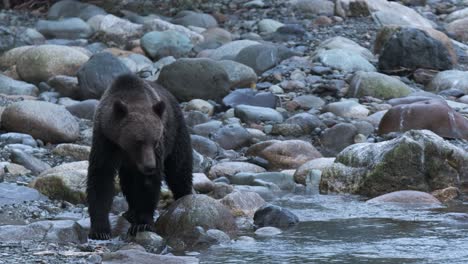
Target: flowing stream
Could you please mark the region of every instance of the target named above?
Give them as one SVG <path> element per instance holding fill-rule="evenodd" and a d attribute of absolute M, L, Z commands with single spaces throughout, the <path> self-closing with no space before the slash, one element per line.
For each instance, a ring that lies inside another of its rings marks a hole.
<path fill-rule="evenodd" d="M 301 219 L 299 224 L 277 236 L 265 238 L 258 238 L 252 233 L 243 233 L 256 238 L 256 242 L 234 242 L 227 244 L 214 246 L 198 255 L 201 263 L 340 263 L 352 264 L 356 263 L 383 264 L 418 263 L 457 264 L 468 263 L 468 203 L 451 206 L 430 207 L 426 206 L 405 206 L 385 204 L 367 204 L 360 197 L 337 195 L 294 195 L 290 194 L 269 202 L 292 210 Z"/>

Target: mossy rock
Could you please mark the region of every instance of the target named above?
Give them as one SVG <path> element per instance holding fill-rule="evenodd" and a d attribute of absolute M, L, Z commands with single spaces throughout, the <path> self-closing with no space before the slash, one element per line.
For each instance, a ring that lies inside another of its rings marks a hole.
<path fill-rule="evenodd" d="M 56 176 L 51 176 L 49 177 L 45 177 L 39 178 L 33 183 L 33 187 L 43 194 L 50 198 L 50 199 L 67 201 L 74 204 L 81 203 L 85 203 L 86 199 L 86 194 L 83 192 L 74 190 L 68 187 L 60 177 Z"/>

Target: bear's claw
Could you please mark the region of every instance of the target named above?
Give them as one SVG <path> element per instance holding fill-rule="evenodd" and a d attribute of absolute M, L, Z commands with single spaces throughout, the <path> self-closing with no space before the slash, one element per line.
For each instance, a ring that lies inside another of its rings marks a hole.
<path fill-rule="evenodd" d="M 111 234 L 109 233 L 96 233 L 92 232 L 94 233 L 90 233 L 88 236 L 89 239 L 98 240 L 109 240 L 111 238 Z"/>
<path fill-rule="evenodd" d="M 155 232 L 154 229 L 153 225 L 149 224 L 132 224 L 128 231 L 128 234 L 132 236 L 135 236 L 138 232 L 142 232 L 146 231 Z"/>

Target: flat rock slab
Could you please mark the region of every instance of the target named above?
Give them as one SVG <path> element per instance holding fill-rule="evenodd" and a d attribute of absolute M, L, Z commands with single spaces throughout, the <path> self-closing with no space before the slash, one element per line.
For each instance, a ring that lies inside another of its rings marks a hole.
<path fill-rule="evenodd" d="M 47 200 L 48 198 L 40 193 L 36 190 L 31 188 L 14 184 L 6 183 L 0 183 L 0 205 L 12 204 L 16 204 L 21 203 L 25 201 L 42 200 Z"/>

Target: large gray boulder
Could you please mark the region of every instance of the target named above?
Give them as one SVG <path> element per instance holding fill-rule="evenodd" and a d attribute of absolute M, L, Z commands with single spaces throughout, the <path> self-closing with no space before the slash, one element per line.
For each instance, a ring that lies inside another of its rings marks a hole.
<path fill-rule="evenodd" d="M 189 248 L 198 244 L 200 238 L 197 234 L 199 233 L 199 227 L 206 231 L 210 229 L 218 229 L 232 236 L 237 233 L 237 227 L 233 216 L 229 210 L 218 201 L 205 195 L 188 195 L 174 202 L 165 213 L 159 217 L 156 223 L 156 229 L 159 234 L 167 239 L 170 245 L 178 245 L 182 243 L 186 245 L 182 248 Z"/>
<path fill-rule="evenodd" d="M 195 59 L 180 59 L 173 63 L 164 67 L 161 71 L 158 82 L 172 93 L 180 101 L 189 101 L 193 99 L 200 99 L 220 101 L 229 93 L 231 86 L 228 75 L 224 69 L 219 66 L 218 62 L 210 59 L 202 58 Z"/>
<path fill-rule="evenodd" d="M 457 187 L 466 186 L 468 179 L 468 153 L 446 141 L 429 130 L 411 130 L 392 140 L 376 143 L 362 143 L 349 146 L 338 155 L 334 164 L 323 171 L 320 186 L 321 193 L 333 192 L 357 194 L 374 197 L 393 191 L 406 190 L 415 190 L 428 192 L 453 186 Z"/>

